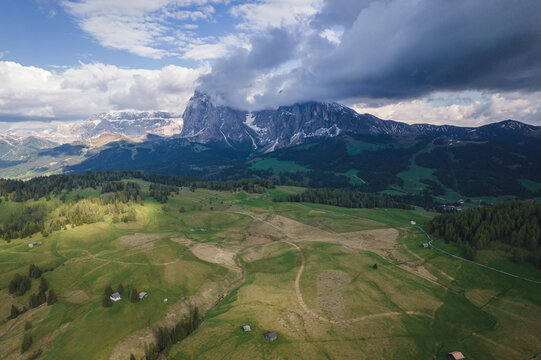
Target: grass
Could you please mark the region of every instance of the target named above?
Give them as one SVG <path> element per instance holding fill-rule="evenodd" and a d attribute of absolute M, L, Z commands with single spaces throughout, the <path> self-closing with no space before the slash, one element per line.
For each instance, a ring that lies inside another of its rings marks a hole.
<path fill-rule="evenodd" d="M 171 349 L 170 356 L 177 359 L 254 358 L 358 359 L 420 358 L 445 359 L 448 351 L 457 350 L 474 359 L 511 358 L 533 358 L 541 347 L 541 286 L 509 277 L 419 246 L 427 238 L 410 221 L 422 224 L 435 215 L 424 210 L 372 209 L 348 209 L 318 204 L 272 202 L 272 198 L 302 192 L 304 188 L 278 187 L 267 192 L 273 197 L 256 194 L 183 189 L 169 200 L 167 210 L 149 198 L 136 206 L 137 223 L 112 225 L 111 220 L 54 232 L 47 237 L 33 236 L 43 245 L 28 249 L 29 238 L 0 244 L 0 348 L 6 359 L 17 359 L 26 320 L 31 320 L 34 343 L 28 353 L 43 349 L 42 359 L 125 359 L 131 351 L 139 357 L 143 355 L 144 343 L 152 342 L 152 330 L 159 325 L 169 325 L 182 317 L 188 307 L 197 304 L 206 315 L 198 331 Z M 31 291 L 18 299 L 9 295 L 6 288 L 14 274 L 26 272 L 30 263 L 53 269 L 43 275 L 59 295 L 59 303 L 31 310 L 14 320 L 6 320 L 12 304 L 22 307 L 39 284 L 34 280 Z M 110 283 L 116 290 L 118 283 L 149 292 L 149 297 L 137 304 L 129 303 L 127 294 L 111 308 L 101 307 L 103 288 Z M 499 269 L 541 280 L 541 272 L 527 265 L 514 264 L 494 248 L 479 255 L 484 262 Z M 236 253 L 236 265 L 223 266 L 209 253 L 203 261 L 193 247 L 201 243 Z M 6 220 L 7 211 L 16 211 L 23 205 L 7 201 L 0 205 L 0 223 Z M 304 257 L 304 267 L 299 282 L 300 294 L 310 313 L 301 306 L 294 287 Z M 395 228 L 396 239 L 378 239 L 378 231 Z M 262 336 L 268 331 L 277 331 L 278 339 L 271 344 Z M 437 245 L 459 255 L 457 246 L 437 241 Z M 68 195 L 96 196 L 95 190 L 79 190 Z M 368 247 L 351 247 L 347 241 L 369 241 Z M 385 241 L 393 246 L 378 251 L 378 243 Z M 245 333 L 239 327 L 248 323 L 253 331 Z M 145 189 L 149 183 L 138 181 Z M 296 244 L 300 250 L 284 241 Z"/>

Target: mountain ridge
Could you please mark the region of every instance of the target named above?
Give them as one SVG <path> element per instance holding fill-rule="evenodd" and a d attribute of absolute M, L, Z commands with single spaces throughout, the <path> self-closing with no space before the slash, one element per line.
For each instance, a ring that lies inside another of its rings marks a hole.
<path fill-rule="evenodd" d="M 526 136 L 541 137 L 541 127 L 510 120 L 474 127 L 463 127 L 451 125 L 409 124 L 392 120 L 384 120 L 370 114 L 360 114 L 348 107 L 335 103 L 317 102 L 313 101 L 285 106 L 281 106 L 274 110 L 247 111 L 234 109 L 224 105 L 215 105 L 205 92 L 196 91 L 190 100 L 183 115 L 183 127 L 179 136 L 199 143 L 219 143 L 234 148 L 239 145 L 250 146 L 256 151 L 266 153 L 279 149 L 301 144 L 312 138 L 331 138 L 343 133 L 349 133 L 365 135 L 389 135 L 395 137 L 449 137 L 454 139 L 469 140 L 500 137 L 504 133 L 514 132 Z"/>

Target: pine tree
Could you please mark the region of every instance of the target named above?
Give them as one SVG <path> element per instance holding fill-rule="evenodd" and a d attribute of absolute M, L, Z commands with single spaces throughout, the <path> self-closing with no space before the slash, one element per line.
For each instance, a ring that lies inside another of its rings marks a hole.
<path fill-rule="evenodd" d="M 110 297 L 113 293 L 113 290 L 111 286 L 109 285 L 107 285 L 104 290 L 104 294 L 106 297 Z"/>
<path fill-rule="evenodd" d="M 140 299 L 139 298 L 138 292 L 136 288 L 132 288 L 131 291 L 130 300 L 132 303 L 136 303 L 139 302 Z"/>
<path fill-rule="evenodd" d="M 122 295 L 124 292 L 124 288 L 122 284 L 119 284 L 117 288 L 117 292 Z"/>
<path fill-rule="evenodd" d="M 27 350 L 29 349 L 32 344 L 32 337 L 31 333 L 25 333 L 23 339 L 21 346 L 21 353 L 23 353 Z"/>
<path fill-rule="evenodd" d="M 58 301 L 57 295 L 56 294 L 53 289 L 50 289 L 48 294 L 47 303 L 48 305 L 52 305 Z"/>
<path fill-rule="evenodd" d="M 25 321 L 25 323 L 24 330 L 26 331 L 31 329 L 32 327 L 32 323 L 29 321 Z"/>
<path fill-rule="evenodd" d="M 20 311 L 14 306 L 16 305 L 12 305 L 11 309 L 11 313 L 9 319 L 15 319 L 18 315 L 19 317 Z"/>
<path fill-rule="evenodd" d="M 135 356 L 132 354 L 130 354 L 130 360 L 136 360 Z"/>
<path fill-rule="evenodd" d="M 113 306 L 113 301 L 109 298 L 111 297 L 106 294 L 103 295 L 102 306 L 108 308 Z"/>
<path fill-rule="evenodd" d="M 42 276 L 39 287 L 39 291 L 46 292 L 49 288 L 47 280 L 43 277 Z"/>

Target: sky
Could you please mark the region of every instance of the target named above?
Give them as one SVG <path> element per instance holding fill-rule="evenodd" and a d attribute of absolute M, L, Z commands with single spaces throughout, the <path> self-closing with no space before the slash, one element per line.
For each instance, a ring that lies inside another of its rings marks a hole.
<path fill-rule="evenodd" d="M 82 120 L 96 113 L 117 110 L 158 110 L 181 114 L 195 89 L 207 91 L 217 103 L 247 110 L 267 109 L 304 101 L 335 101 L 351 107 L 361 113 L 371 113 L 382 118 L 408 122 L 474 126 L 510 119 L 541 125 L 541 1 L 533 0 L 127 0 L 1 0 L 0 8 L 0 129 L 37 127 L 53 123 Z"/>

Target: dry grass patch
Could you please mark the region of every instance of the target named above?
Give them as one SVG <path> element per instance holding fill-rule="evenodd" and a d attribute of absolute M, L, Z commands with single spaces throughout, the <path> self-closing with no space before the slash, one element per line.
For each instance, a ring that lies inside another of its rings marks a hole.
<path fill-rule="evenodd" d="M 73 290 L 75 291 L 70 291 L 63 294 L 62 295 L 61 297 L 67 301 L 71 303 L 78 304 L 85 304 L 91 301 L 90 297 L 83 291 L 81 290 Z"/>
<path fill-rule="evenodd" d="M 347 312 L 341 287 L 351 282 L 351 277 L 347 274 L 341 271 L 335 270 L 326 270 L 320 274 L 317 279 L 317 295 L 315 302 L 324 313 L 332 319 L 344 319 Z"/>
<path fill-rule="evenodd" d="M 149 249 L 154 246 L 154 242 L 167 236 L 163 234 L 155 234 L 137 233 L 137 234 L 121 236 L 116 241 L 127 245 L 131 247 L 138 247 L 142 249 Z"/>

